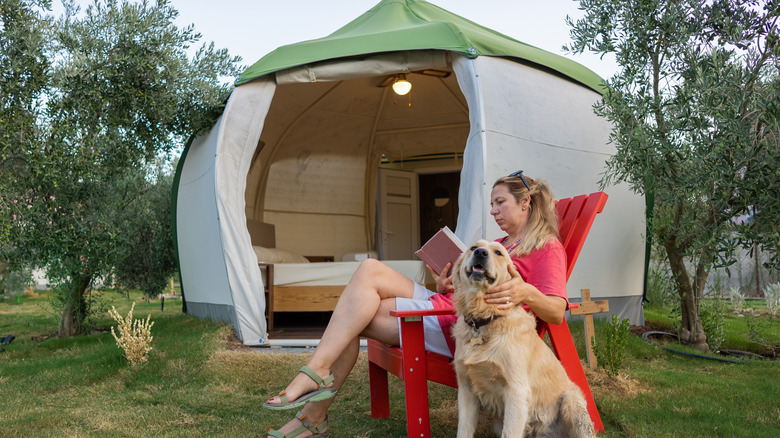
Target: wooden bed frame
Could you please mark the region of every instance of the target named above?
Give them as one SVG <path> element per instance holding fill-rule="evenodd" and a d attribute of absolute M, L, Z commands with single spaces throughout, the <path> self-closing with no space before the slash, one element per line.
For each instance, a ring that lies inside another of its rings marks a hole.
<path fill-rule="evenodd" d="M 264 286 L 264 291 L 266 298 L 266 315 L 268 331 L 274 329 L 274 312 L 326 312 L 333 311 L 345 285 L 293 286 L 274 286 L 274 263 L 258 262 L 258 266 L 264 274 L 265 279 Z M 251 238 L 252 245 L 268 248 L 276 248 L 274 225 L 252 220 L 247 220 L 247 225 Z M 305 256 L 311 263 L 326 262 L 334 262 L 334 256 Z M 435 284 L 424 284 L 428 289 L 435 290 Z"/>
<path fill-rule="evenodd" d="M 264 290 L 266 297 L 266 315 L 268 330 L 272 330 L 274 326 L 274 312 L 325 312 L 333 310 L 345 286 L 274 286 L 274 264 L 259 262 L 258 265 L 265 274 Z M 270 248 L 276 248 L 275 225 L 247 219 L 247 227 L 250 234 L 252 245 Z M 334 256 L 305 256 L 312 263 L 334 261 Z"/>

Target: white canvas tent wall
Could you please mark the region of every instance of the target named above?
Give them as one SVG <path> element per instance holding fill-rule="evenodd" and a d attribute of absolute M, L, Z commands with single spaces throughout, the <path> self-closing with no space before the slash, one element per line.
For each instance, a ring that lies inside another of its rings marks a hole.
<path fill-rule="evenodd" d="M 489 193 L 494 179 L 519 169 L 548 181 L 557 195 L 564 197 L 596 191 L 600 172 L 613 150 L 608 144 L 609 125 L 594 115 L 591 107 L 600 97 L 590 82 L 564 75 L 552 67 L 513 57 L 481 56 L 429 47 L 433 50 L 391 50 L 333 59 L 316 60 L 302 66 L 295 65 L 258 76 L 239 85 L 231 95 L 224 113 L 209 134 L 193 140 L 180 160 L 176 200 L 176 233 L 182 281 L 189 314 L 231 322 L 246 345 L 266 342 L 262 282 L 246 225 L 247 218 L 275 224 L 277 247 L 304 254 L 341 254 L 375 249 L 375 216 L 376 172 L 382 155 L 395 158 L 435 153 L 463 152 L 457 233 L 465 242 L 502 235 L 489 214 Z M 569 296 L 576 301 L 581 288 L 589 288 L 596 299 L 609 298 L 611 310 L 640 324 L 644 244 L 642 239 L 644 202 L 625 187 L 610 187 L 606 210 L 596 221 L 568 285 Z M 448 79 L 410 74 L 413 85 L 411 104 L 378 84 L 387 75 L 428 69 L 452 70 Z M 384 1 L 376 7 L 411 7 L 425 2 Z"/>

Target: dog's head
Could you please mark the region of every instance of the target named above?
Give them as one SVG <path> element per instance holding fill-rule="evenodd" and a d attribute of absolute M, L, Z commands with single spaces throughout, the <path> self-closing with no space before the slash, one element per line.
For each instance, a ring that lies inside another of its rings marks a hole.
<path fill-rule="evenodd" d="M 512 262 L 504 246 L 499 243 L 479 240 L 460 256 L 455 265 L 454 271 L 455 275 L 453 279 L 456 292 L 463 286 L 469 284 L 482 291 L 486 290 L 496 284 L 503 283 L 511 278 L 507 267 Z"/>

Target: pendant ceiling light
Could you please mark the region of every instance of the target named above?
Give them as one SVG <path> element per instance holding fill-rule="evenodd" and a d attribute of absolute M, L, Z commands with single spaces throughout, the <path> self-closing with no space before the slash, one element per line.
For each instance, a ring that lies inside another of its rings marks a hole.
<path fill-rule="evenodd" d="M 406 74 L 401 73 L 403 74 L 399 74 L 392 86 L 395 93 L 399 95 L 405 95 L 411 91 L 412 85 L 406 78 Z"/>

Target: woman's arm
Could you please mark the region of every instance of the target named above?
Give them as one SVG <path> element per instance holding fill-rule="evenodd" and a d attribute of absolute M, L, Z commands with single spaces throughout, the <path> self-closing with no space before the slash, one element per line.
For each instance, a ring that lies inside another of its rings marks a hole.
<path fill-rule="evenodd" d="M 547 323 L 559 324 L 564 320 L 566 308 L 566 300 L 558 296 L 546 295 L 541 292 L 533 285 L 526 283 L 513 264 L 509 264 L 508 269 L 513 279 L 493 287 L 486 292 L 485 297 L 485 302 L 495 304 L 501 309 L 507 309 L 515 305 L 522 304 L 526 304 L 534 313 L 538 317 Z M 509 297 L 509 303 L 506 302 Z"/>

